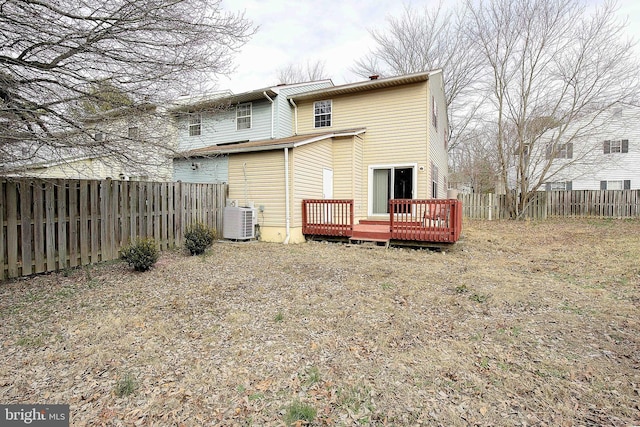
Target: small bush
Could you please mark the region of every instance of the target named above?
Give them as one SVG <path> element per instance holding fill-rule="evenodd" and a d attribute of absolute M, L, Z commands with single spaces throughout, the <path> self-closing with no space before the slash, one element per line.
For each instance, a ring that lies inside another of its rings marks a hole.
<path fill-rule="evenodd" d="M 136 271 L 147 271 L 156 263 L 159 258 L 159 252 L 156 243 L 153 239 L 145 239 L 143 240 L 139 240 L 135 243 L 127 247 L 122 250 L 121 256 L 129 265 L 133 266 Z"/>
<path fill-rule="evenodd" d="M 192 255 L 199 255 L 205 252 L 206 249 L 212 244 L 216 237 L 216 232 L 205 225 L 201 223 L 195 223 L 186 230 L 185 237 L 185 245 L 186 247 Z"/>

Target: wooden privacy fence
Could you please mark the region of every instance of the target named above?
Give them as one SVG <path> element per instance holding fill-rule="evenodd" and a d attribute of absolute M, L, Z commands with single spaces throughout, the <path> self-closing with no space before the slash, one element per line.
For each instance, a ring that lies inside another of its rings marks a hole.
<path fill-rule="evenodd" d="M 227 184 L 204 184 L 102 180 L 53 180 L 20 179 L 0 181 L 0 258 L 2 265 L 0 280 L 10 278 L 70 268 L 118 258 L 120 249 L 139 238 L 154 238 L 161 250 L 181 245 L 186 227 L 193 222 L 202 222 L 218 231 L 222 230 L 222 213 L 227 194 Z"/>
<path fill-rule="evenodd" d="M 541 191 L 535 193 L 527 208 L 525 216 L 534 219 L 584 217 L 640 218 L 640 190 L 574 190 L 572 191 Z M 485 194 L 460 194 L 457 198 L 462 201 L 464 218 L 474 219 L 484 219 L 488 220 L 509 218 L 505 195 Z"/>

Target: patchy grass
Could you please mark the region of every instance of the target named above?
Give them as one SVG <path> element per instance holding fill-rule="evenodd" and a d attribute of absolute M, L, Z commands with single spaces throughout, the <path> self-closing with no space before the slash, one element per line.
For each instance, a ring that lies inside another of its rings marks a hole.
<path fill-rule="evenodd" d="M 465 222 L 462 241 L 441 252 L 400 248 L 369 250 L 359 246 L 319 243 L 288 245 L 253 243 L 218 243 L 209 249 L 207 257 L 189 257 L 176 251 L 164 253 L 152 270 L 136 275 L 122 261 L 4 283 L 0 287 L 0 342 L 4 361 L 0 367 L 0 401 L 4 403 L 51 402 L 70 403 L 73 425 L 248 425 L 277 426 L 298 421 L 311 425 L 495 425 L 639 425 L 640 365 L 640 221 L 586 220 L 531 222 Z M 127 371 L 137 373 L 126 382 Z"/>

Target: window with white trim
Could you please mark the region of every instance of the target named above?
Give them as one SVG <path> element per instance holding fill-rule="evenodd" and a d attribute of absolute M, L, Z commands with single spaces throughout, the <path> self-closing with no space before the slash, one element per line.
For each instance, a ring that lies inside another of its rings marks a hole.
<path fill-rule="evenodd" d="M 546 191 L 571 191 L 572 189 L 572 181 L 559 181 L 557 182 L 549 182 L 545 184 Z"/>
<path fill-rule="evenodd" d="M 251 121 L 252 117 L 252 103 L 247 103 L 243 104 L 239 104 L 236 108 L 236 126 L 237 130 L 250 129 L 252 125 Z"/>
<path fill-rule="evenodd" d="M 618 140 L 605 140 L 603 146 L 603 154 L 624 153 L 628 153 L 629 139 L 620 139 Z"/>
<path fill-rule="evenodd" d="M 546 158 L 548 159 L 552 158 L 565 159 L 569 159 L 573 158 L 573 143 L 569 143 L 561 144 L 560 143 L 548 144 L 547 149 Z"/>
<path fill-rule="evenodd" d="M 332 100 L 325 100 L 323 101 L 318 101 L 314 103 L 314 128 L 325 127 L 330 127 L 332 120 Z"/>
<path fill-rule="evenodd" d="M 438 198 L 438 167 L 433 163 L 431 163 L 431 170 L 432 192 L 432 198 L 434 199 Z"/>
<path fill-rule="evenodd" d="M 605 181 L 601 181 L 600 184 L 600 189 L 603 190 L 626 190 L 630 189 L 630 180 L 609 180 Z"/>
<path fill-rule="evenodd" d="M 189 136 L 199 136 L 201 135 L 202 127 L 202 117 L 200 113 L 194 113 L 189 116 Z"/>
<path fill-rule="evenodd" d="M 432 96 L 432 124 L 436 131 L 438 130 L 438 110 L 436 101 L 434 96 Z"/>

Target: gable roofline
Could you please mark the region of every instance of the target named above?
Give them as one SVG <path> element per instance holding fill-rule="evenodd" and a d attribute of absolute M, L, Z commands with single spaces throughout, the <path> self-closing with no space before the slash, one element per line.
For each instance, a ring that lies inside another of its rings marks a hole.
<path fill-rule="evenodd" d="M 360 92 L 403 85 L 420 82 L 428 81 L 430 76 L 442 72 L 442 68 L 430 71 L 415 73 L 393 77 L 373 79 L 369 80 L 310 91 L 288 96 L 287 98 L 295 101 L 299 101 L 333 96 Z"/>
<path fill-rule="evenodd" d="M 278 93 L 282 89 L 302 87 L 310 85 L 316 85 L 318 84 L 329 83 L 332 88 L 334 85 L 332 79 L 322 79 L 320 80 L 316 80 L 312 81 L 295 83 L 287 84 L 279 84 L 270 88 Z"/>
<path fill-rule="evenodd" d="M 356 136 L 366 132 L 366 128 L 355 128 L 323 133 L 318 133 L 302 135 L 296 135 L 289 137 L 277 139 L 270 139 L 250 141 L 243 141 L 234 143 L 214 145 L 206 147 L 186 151 L 173 156 L 177 158 L 204 157 L 221 154 L 232 154 L 275 150 L 287 148 L 294 148 L 331 138 L 335 138 Z"/>
<path fill-rule="evenodd" d="M 265 94 L 272 98 L 278 95 L 281 90 L 289 88 L 302 87 L 309 85 L 323 83 L 330 83 L 333 87 L 333 82 L 328 78 L 323 80 L 297 83 L 293 84 L 285 84 L 270 86 L 236 94 L 228 90 L 215 92 L 208 95 L 198 96 L 190 98 L 182 98 L 177 100 L 174 107 L 170 108 L 170 112 L 194 112 L 217 106 L 225 106 L 261 100 L 265 99 Z"/>
<path fill-rule="evenodd" d="M 215 93 L 209 96 L 198 97 L 194 97 L 195 101 L 190 103 L 188 99 L 175 101 L 175 106 L 169 109 L 172 113 L 187 112 L 195 112 L 214 107 L 226 106 L 265 99 L 265 93 L 270 97 L 275 97 L 278 93 L 270 87 L 259 89 L 238 94 L 234 94 L 230 91 L 224 91 Z"/>

